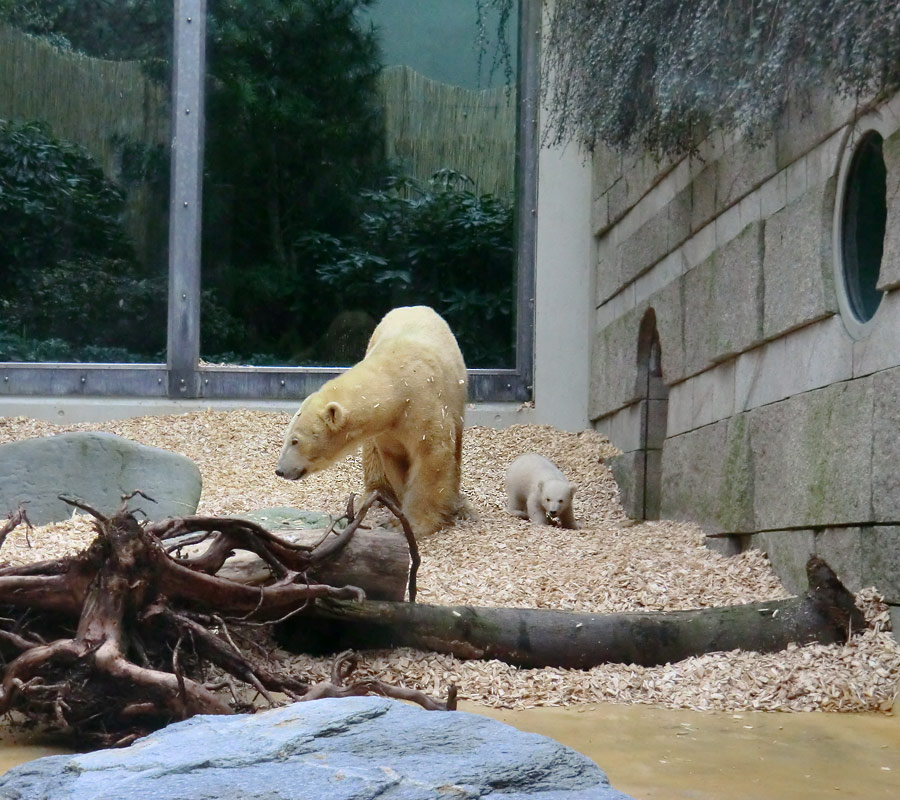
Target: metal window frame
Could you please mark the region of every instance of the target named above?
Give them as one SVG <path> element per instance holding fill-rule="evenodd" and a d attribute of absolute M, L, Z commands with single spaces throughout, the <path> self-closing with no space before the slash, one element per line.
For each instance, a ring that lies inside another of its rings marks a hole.
<path fill-rule="evenodd" d="M 206 0 L 174 0 L 173 90 L 169 243 L 169 273 L 166 364 L 48 363 L 0 362 L 0 396 L 18 396 L 268 400 L 297 400 L 313 392 L 344 370 L 336 367 L 270 367 L 201 365 L 200 360 L 200 257 L 204 123 L 203 113 L 207 7 Z M 472 402 L 522 402 L 533 398 L 535 250 L 537 194 L 541 0 L 520 0 L 518 27 L 518 91 L 516 162 L 517 217 L 515 230 L 517 259 L 516 296 L 516 367 L 509 369 L 469 369 L 469 395 Z"/>

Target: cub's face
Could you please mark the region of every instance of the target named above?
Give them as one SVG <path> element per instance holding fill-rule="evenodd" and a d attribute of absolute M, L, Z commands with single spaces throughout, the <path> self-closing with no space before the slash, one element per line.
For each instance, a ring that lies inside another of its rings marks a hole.
<path fill-rule="evenodd" d="M 346 409 L 335 401 L 326 403 L 315 394 L 305 400 L 289 425 L 275 472 L 279 476 L 289 480 L 296 480 L 329 466 L 354 446 L 344 431 L 348 415 Z"/>
<path fill-rule="evenodd" d="M 572 499 L 572 489 L 569 483 L 557 480 L 549 480 L 542 483 L 541 488 L 541 504 L 547 516 L 554 520 L 558 519 L 563 512 L 570 507 Z"/>

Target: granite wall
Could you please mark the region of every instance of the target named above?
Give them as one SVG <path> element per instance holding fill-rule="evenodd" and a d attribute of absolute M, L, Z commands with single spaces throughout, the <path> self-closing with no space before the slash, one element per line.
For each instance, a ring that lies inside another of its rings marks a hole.
<path fill-rule="evenodd" d="M 820 95 L 809 108 L 789 108 L 765 146 L 752 146 L 738 136 L 712 136 L 693 156 L 661 162 L 604 151 L 594 154 L 593 227 L 598 251 L 589 408 L 594 427 L 608 434 L 624 453 L 612 462 L 627 512 L 638 518 L 657 501 L 661 517 L 695 520 L 711 535 L 710 544 L 730 553 L 751 545 L 765 549 L 789 589 L 803 589 L 803 565 L 811 552 L 824 555 L 851 588 L 875 584 L 895 605 L 900 602 L 900 330 L 900 94 L 860 118 L 855 106 Z M 841 247 L 839 202 L 855 146 L 868 129 L 883 135 L 887 217 L 878 287 L 884 294 L 875 316 L 865 326 L 847 318 L 841 269 L 835 267 L 835 249 Z M 663 392 L 649 393 L 640 339 L 649 319 L 654 322 L 661 350 Z"/>

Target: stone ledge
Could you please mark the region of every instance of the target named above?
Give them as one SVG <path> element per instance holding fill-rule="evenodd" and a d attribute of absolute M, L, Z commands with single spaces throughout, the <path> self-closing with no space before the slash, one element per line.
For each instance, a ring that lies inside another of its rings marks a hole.
<path fill-rule="evenodd" d="M 0 398 L 0 416 L 23 416 L 65 425 L 87 422 L 102 422 L 146 416 L 176 415 L 209 410 L 223 412 L 250 410 L 285 414 L 289 417 L 296 413 L 300 400 L 212 400 L 208 399 L 184 400 L 155 398 L 71 397 L 73 398 L 9 396 Z M 466 426 L 481 425 L 489 427 L 503 427 L 513 424 L 534 423 L 535 409 L 519 403 L 470 403 L 466 410 Z"/>

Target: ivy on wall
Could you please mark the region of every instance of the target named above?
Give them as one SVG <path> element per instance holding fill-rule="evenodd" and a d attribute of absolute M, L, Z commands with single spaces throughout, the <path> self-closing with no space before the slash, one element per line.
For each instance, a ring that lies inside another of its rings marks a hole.
<path fill-rule="evenodd" d="M 676 155 L 691 151 L 712 130 L 743 130 L 751 141 L 762 142 L 790 97 L 809 100 L 811 90 L 825 88 L 846 96 L 868 99 L 900 88 L 900 4 L 894 0 L 555 0 L 544 36 L 544 99 L 549 111 L 548 143 L 557 145 L 575 139 L 591 148 L 601 142 L 617 150 L 640 147 L 658 155 Z"/>

